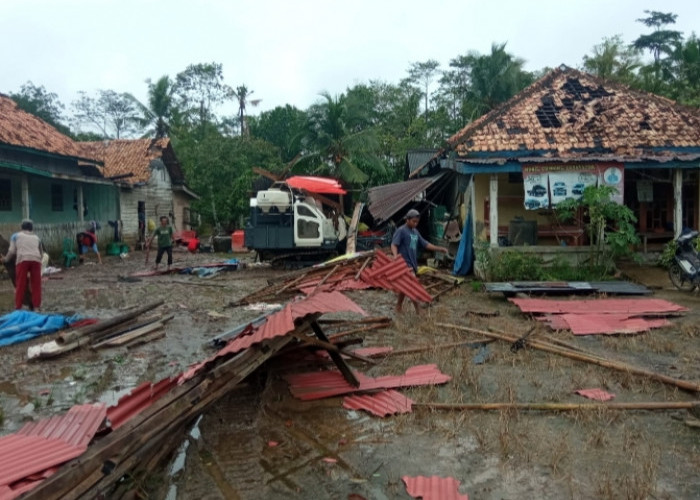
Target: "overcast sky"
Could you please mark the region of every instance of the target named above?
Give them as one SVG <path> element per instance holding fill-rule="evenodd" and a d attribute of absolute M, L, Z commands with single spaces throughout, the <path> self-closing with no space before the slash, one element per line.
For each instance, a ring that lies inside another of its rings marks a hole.
<path fill-rule="evenodd" d="M 533 70 L 565 64 L 579 68 L 583 56 L 606 37 L 621 34 L 625 43 L 650 30 L 634 20 L 645 16 L 645 9 L 679 14 L 675 28 L 687 36 L 700 30 L 700 0 L 439 0 L 425 1 L 403 0 L 198 0 L 0 0 L 0 31 L 3 41 L 0 51 L 0 93 L 16 92 L 28 80 L 57 94 L 65 106 L 75 99 L 80 89 L 93 94 L 98 88 L 130 93 L 145 101 L 147 77 L 155 80 L 164 75 L 174 76 L 191 64 L 209 62 L 222 63 L 226 82 L 233 87 L 244 84 L 255 92 L 250 98 L 262 99 L 259 107 L 247 110 L 252 114 L 289 103 L 302 109 L 317 101 L 322 90 L 337 95 L 348 87 L 374 79 L 397 84 L 411 63 L 436 58 L 446 70 L 450 60 L 472 50 L 487 54 L 493 42 L 507 42 L 507 51 L 526 61 L 525 69 Z"/>

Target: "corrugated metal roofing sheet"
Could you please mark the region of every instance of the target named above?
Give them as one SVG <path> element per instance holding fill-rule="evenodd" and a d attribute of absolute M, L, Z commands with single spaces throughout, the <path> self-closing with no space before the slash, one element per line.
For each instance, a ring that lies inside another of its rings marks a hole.
<path fill-rule="evenodd" d="M 413 301 L 431 302 L 432 298 L 425 289 L 413 272 L 408 266 L 403 258 L 392 259 L 382 252 L 376 252 L 374 261 L 371 267 L 364 270 L 360 277 L 364 281 L 373 286 L 403 293 Z"/>
<path fill-rule="evenodd" d="M 574 300 L 558 300 L 523 298 L 512 298 L 508 299 L 520 308 L 522 312 L 529 313 L 588 313 L 593 311 L 599 314 L 611 314 L 616 313 L 634 315 L 685 312 L 687 308 L 662 299 L 641 298 L 637 299 L 596 299 Z"/>
<path fill-rule="evenodd" d="M 284 377 L 290 385 L 290 390 L 293 396 L 303 400 L 311 400 L 351 393 L 403 387 L 440 384 L 445 383 L 451 380 L 450 376 L 442 373 L 435 364 L 413 366 L 407 370 L 404 375 L 372 378 L 355 371 L 356 377 L 360 383 L 359 387 L 354 387 L 348 383 L 339 371 L 328 371 L 299 374 L 291 374 Z"/>
<path fill-rule="evenodd" d="M 68 461 L 82 454 L 105 418 L 107 408 L 102 404 L 88 404 L 73 407 L 64 416 L 57 416 L 34 423 L 27 424 L 17 432 L 0 438 L 0 486 L 4 486 Z"/>
<path fill-rule="evenodd" d="M 432 177 L 422 178 L 370 188 L 368 192 L 368 201 L 367 208 L 370 213 L 377 223 L 388 220 L 397 213 L 421 192 L 426 190 L 433 184 L 443 178 L 446 172 L 444 172 Z"/>
<path fill-rule="evenodd" d="M 422 149 L 418 150 L 410 150 L 406 152 L 406 157 L 409 173 L 411 173 L 420 168 L 426 165 L 429 161 L 435 157 L 439 150 L 437 149 Z"/>
<path fill-rule="evenodd" d="M 468 495 L 459 494 L 459 487 L 461 482 L 451 477 L 444 478 L 436 476 L 427 477 L 423 476 L 412 477 L 403 475 L 402 479 L 406 486 L 407 493 L 415 498 L 421 498 L 424 500 L 468 500 Z"/>
<path fill-rule="evenodd" d="M 343 407 L 347 409 L 356 410 L 364 410 L 380 417 L 383 417 L 394 414 L 410 413 L 412 409 L 413 400 L 395 390 L 386 390 L 374 394 L 346 396 L 343 400 Z"/>
<path fill-rule="evenodd" d="M 667 319 L 648 319 L 626 315 L 610 314 L 562 314 L 562 319 L 566 323 L 573 334 L 578 335 L 607 334 L 630 334 L 642 332 L 654 328 L 660 328 L 671 324 Z"/>
<path fill-rule="evenodd" d="M 265 340 L 284 335 L 295 329 L 295 321 L 309 315 L 321 313 L 338 312 L 355 312 L 363 315 L 367 314 L 356 304 L 340 292 L 321 292 L 289 303 L 281 310 L 268 316 L 265 322 L 258 327 L 245 330 L 213 356 L 191 367 L 180 376 L 179 383 L 190 378 L 206 364 L 221 356 L 237 353 Z"/>
<path fill-rule="evenodd" d="M 107 410 L 107 418 L 112 429 L 117 429 L 131 418 L 149 406 L 177 384 L 177 377 L 163 379 L 154 385 L 150 382 L 146 382 L 135 388 L 128 394 L 120 398 L 116 405 L 110 406 Z"/>
<path fill-rule="evenodd" d="M 607 401 L 613 399 L 616 395 L 598 388 L 593 389 L 586 389 L 576 390 L 575 393 L 587 398 L 600 401 Z"/>

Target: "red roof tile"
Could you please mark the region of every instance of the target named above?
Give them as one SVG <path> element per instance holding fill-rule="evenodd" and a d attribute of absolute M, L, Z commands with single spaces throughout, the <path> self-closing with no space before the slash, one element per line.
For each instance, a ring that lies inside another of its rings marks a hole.
<path fill-rule="evenodd" d="M 430 477 L 420 476 L 415 477 L 403 476 L 402 479 L 406 485 L 407 493 L 414 498 L 421 498 L 424 500 L 468 500 L 468 495 L 461 495 L 458 490 L 461 482 L 451 477 L 444 478 L 435 476 Z"/>
<path fill-rule="evenodd" d="M 513 298 L 508 299 L 520 308 L 523 313 L 586 313 L 593 312 L 600 314 L 625 313 L 629 315 L 636 315 L 683 312 L 689 309 L 662 299 L 641 298 L 637 299 L 595 299 L 573 300 L 557 300 L 522 298 Z"/>
<path fill-rule="evenodd" d="M 122 181 L 132 184 L 149 181 L 151 174 L 150 161 L 157 159 L 161 159 L 167 150 L 172 155 L 169 137 L 158 139 L 122 139 L 94 142 L 77 143 L 85 155 L 91 158 L 95 158 L 104 162 L 104 177 L 117 177 L 131 174 L 130 178 L 126 176 Z M 177 172 L 170 172 L 175 181 L 181 180 L 182 174 L 178 165 Z"/>
<path fill-rule="evenodd" d="M 355 312 L 363 315 L 367 315 L 361 308 L 350 299 L 339 292 L 321 292 L 289 303 L 281 310 L 268 316 L 265 322 L 256 328 L 250 327 L 245 330 L 210 358 L 192 366 L 180 376 L 180 383 L 190 378 L 206 364 L 221 356 L 237 353 L 253 345 L 269 339 L 287 334 L 295 329 L 295 321 L 311 314 L 335 312 Z"/>
<path fill-rule="evenodd" d="M 356 377 L 360 383 L 359 387 L 354 387 L 348 383 L 339 371 L 328 371 L 299 374 L 291 374 L 284 377 L 290 385 L 290 390 L 293 396 L 303 400 L 311 400 L 351 393 L 403 387 L 439 384 L 448 382 L 451 377 L 440 372 L 436 364 L 429 364 L 415 366 L 408 369 L 404 375 L 372 378 L 355 371 Z"/>
<path fill-rule="evenodd" d="M 34 423 L 27 424 L 17 432 L 0 438 L 0 486 L 7 486 L 17 481 L 65 462 L 82 454 L 105 418 L 106 412 L 105 406 L 101 404 L 73 406 L 64 416 L 57 416 Z"/>
<path fill-rule="evenodd" d="M 598 388 L 594 389 L 586 389 L 576 390 L 575 393 L 587 398 L 596 400 L 601 401 L 607 401 L 613 399 L 616 395 Z"/>
<path fill-rule="evenodd" d="M 560 159 L 604 159 L 636 160 L 669 156 L 684 159 L 670 150 L 683 147 L 697 148 L 700 144 L 700 109 L 681 106 L 668 99 L 656 95 L 634 90 L 622 84 L 601 79 L 565 66 L 552 71 L 499 107 L 471 123 L 450 138 L 449 143 L 461 158 L 469 158 L 484 152 L 523 152 L 522 158 L 530 156 L 533 150 L 540 152 L 539 158 Z M 697 152 L 688 151 L 694 155 L 691 160 L 697 157 Z"/>
<path fill-rule="evenodd" d="M 356 410 L 364 410 L 381 417 L 393 414 L 402 413 L 410 413 L 412 409 L 413 400 L 395 390 L 386 390 L 374 394 L 346 396 L 343 400 L 343 407 L 347 409 Z"/>
<path fill-rule="evenodd" d="M 68 156 L 93 158 L 85 155 L 71 138 L 61 133 L 52 126 L 35 116 L 20 109 L 14 101 L 8 97 L 0 94 L 0 143 L 5 143 L 14 146 L 22 147 Z"/>

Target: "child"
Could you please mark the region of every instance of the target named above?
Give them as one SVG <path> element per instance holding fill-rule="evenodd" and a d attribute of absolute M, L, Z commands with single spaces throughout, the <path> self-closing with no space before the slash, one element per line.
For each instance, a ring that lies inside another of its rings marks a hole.
<path fill-rule="evenodd" d="M 155 269 L 157 270 L 162 258 L 163 253 L 167 252 L 168 257 L 167 268 L 169 271 L 173 261 L 172 255 L 174 230 L 169 224 L 169 218 L 166 216 L 160 216 L 160 226 L 156 228 L 153 234 L 147 243 L 147 247 L 149 247 L 153 239 L 157 237 L 158 249 L 155 264 Z"/>

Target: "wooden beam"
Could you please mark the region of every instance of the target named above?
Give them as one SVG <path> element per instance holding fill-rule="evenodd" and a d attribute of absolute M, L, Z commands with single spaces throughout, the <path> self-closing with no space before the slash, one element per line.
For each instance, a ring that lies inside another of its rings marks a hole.
<path fill-rule="evenodd" d="M 340 354 L 336 351 L 328 350 L 329 355 L 340 371 L 348 383 L 355 387 L 359 387 L 360 383 L 357 379 L 352 371 Z M 318 338 L 318 339 L 327 344 L 332 344 L 315 319 L 309 324 Z"/>
<path fill-rule="evenodd" d="M 494 247 L 498 246 L 498 223 L 499 219 L 498 214 L 498 174 L 490 174 L 489 193 L 489 236 L 490 246 Z"/>
<path fill-rule="evenodd" d="M 271 180 L 274 182 L 276 182 L 280 180 L 280 176 L 260 167 L 253 167 L 252 172 L 266 178 Z"/>
<path fill-rule="evenodd" d="M 674 215 L 673 219 L 674 227 L 674 237 L 677 238 L 680 236 L 683 226 L 683 202 L 682 198 L 683 176 L 683 170 L 679 168 L 675 168 L 673 171 L 674 206 Z"/>
<path fill-rule="evenodd" d="M 355 253 L 356 249 L 357 229 L 358 229 L 359 221 L 364 205 L 365 204 L 361 202 L 356 202 L 350 224 L 348 228 L 347 236 L 346 253 L 351 254 Z"/>

